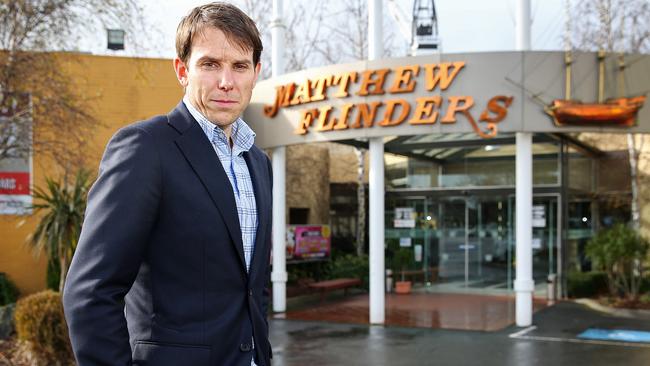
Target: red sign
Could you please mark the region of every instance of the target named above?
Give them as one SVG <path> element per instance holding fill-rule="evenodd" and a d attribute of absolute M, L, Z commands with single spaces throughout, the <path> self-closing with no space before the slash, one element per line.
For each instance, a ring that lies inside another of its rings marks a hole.
<path fill-rule="evenodd" d="M 0 195 L 30 195 L 30 174 L 27 172 L 0 172 Z"/>

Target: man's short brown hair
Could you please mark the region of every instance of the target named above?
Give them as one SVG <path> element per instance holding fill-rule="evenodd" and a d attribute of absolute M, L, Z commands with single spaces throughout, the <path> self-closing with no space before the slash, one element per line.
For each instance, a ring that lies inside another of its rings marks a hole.
<path fill-rule="evenodd" d="M 176 49 L 177 57 L 186 64 L 190 57 L 193 42 L 196 35 L 201 33 L 205 27 L 212 27 L 218 29 L 223 32 L 229 41 L 245 50 L 253 50 L 253 62 L 256 66 L 259 62 L 261 53 L 263 48 L 259 32 L 253 20 L 236 6 L 222 2 L 213 2 L 195 8 L 186 16 L 181 21 L 177 29 L 176 36 Z"/>

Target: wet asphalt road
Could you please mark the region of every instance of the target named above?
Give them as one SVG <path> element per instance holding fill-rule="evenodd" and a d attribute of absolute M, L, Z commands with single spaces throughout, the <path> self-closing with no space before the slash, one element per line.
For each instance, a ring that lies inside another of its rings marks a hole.
<path fill-rule="evenodd" d="M 595 312 L 575 303 L 561 303 L 534 314 L 534 328 L 522 329 L 514 326 L 495 332 L 476 332 L 432 329 L 385 327 L 286 320 L 270 320 L 270 339 L 274 349 L 273 366 L 366 365 L 479 365 L 483 366 L 500 365 L 607 365 L 650 365 L 650 344 L 603 342 L 591 342 L 579 340 L 575 336 L 588 328 L 623 329 L 650 331 L 650 321 L 612 317 Z M 512 337 L 516 332 L 520 335 Z"/>

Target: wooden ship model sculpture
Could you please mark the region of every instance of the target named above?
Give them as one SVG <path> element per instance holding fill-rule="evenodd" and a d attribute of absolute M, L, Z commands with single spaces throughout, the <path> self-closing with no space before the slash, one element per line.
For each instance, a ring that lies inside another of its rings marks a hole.
<path fill-rule="evenodd" d="M 580 126 L 593 125 L 628 127 L 636 126 L 636 119 L 639 109 L 643 107 L 646 97 L 642 95 L 614 98 L 604 100 L 604 94 L 605 52 L 601 50 L 598 54 L 599 64 L 599 76 L 598 103 L 584 103 L 578 100 L 571 100 L 571 53 L 567 52 L 565 56 L 566 77 L 565 94 L 568 99 L 556 99 L 544 108 L 546 113 L 550 115 L 557 126 Z M 619 55 L 619 84 L 622 84 L 622 77 L 625 67 L 623 55 Z"/>

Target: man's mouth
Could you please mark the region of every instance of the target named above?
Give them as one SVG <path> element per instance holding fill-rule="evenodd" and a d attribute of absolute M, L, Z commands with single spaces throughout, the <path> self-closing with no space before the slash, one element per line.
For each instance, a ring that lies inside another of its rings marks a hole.
<path fill-rule="evenodd" d="M 212 101 L 218 104 L 225 105 L 232 105 L 237 103 L 237 101 L 236 100 L 222 99 L 213 99 Z"/>

